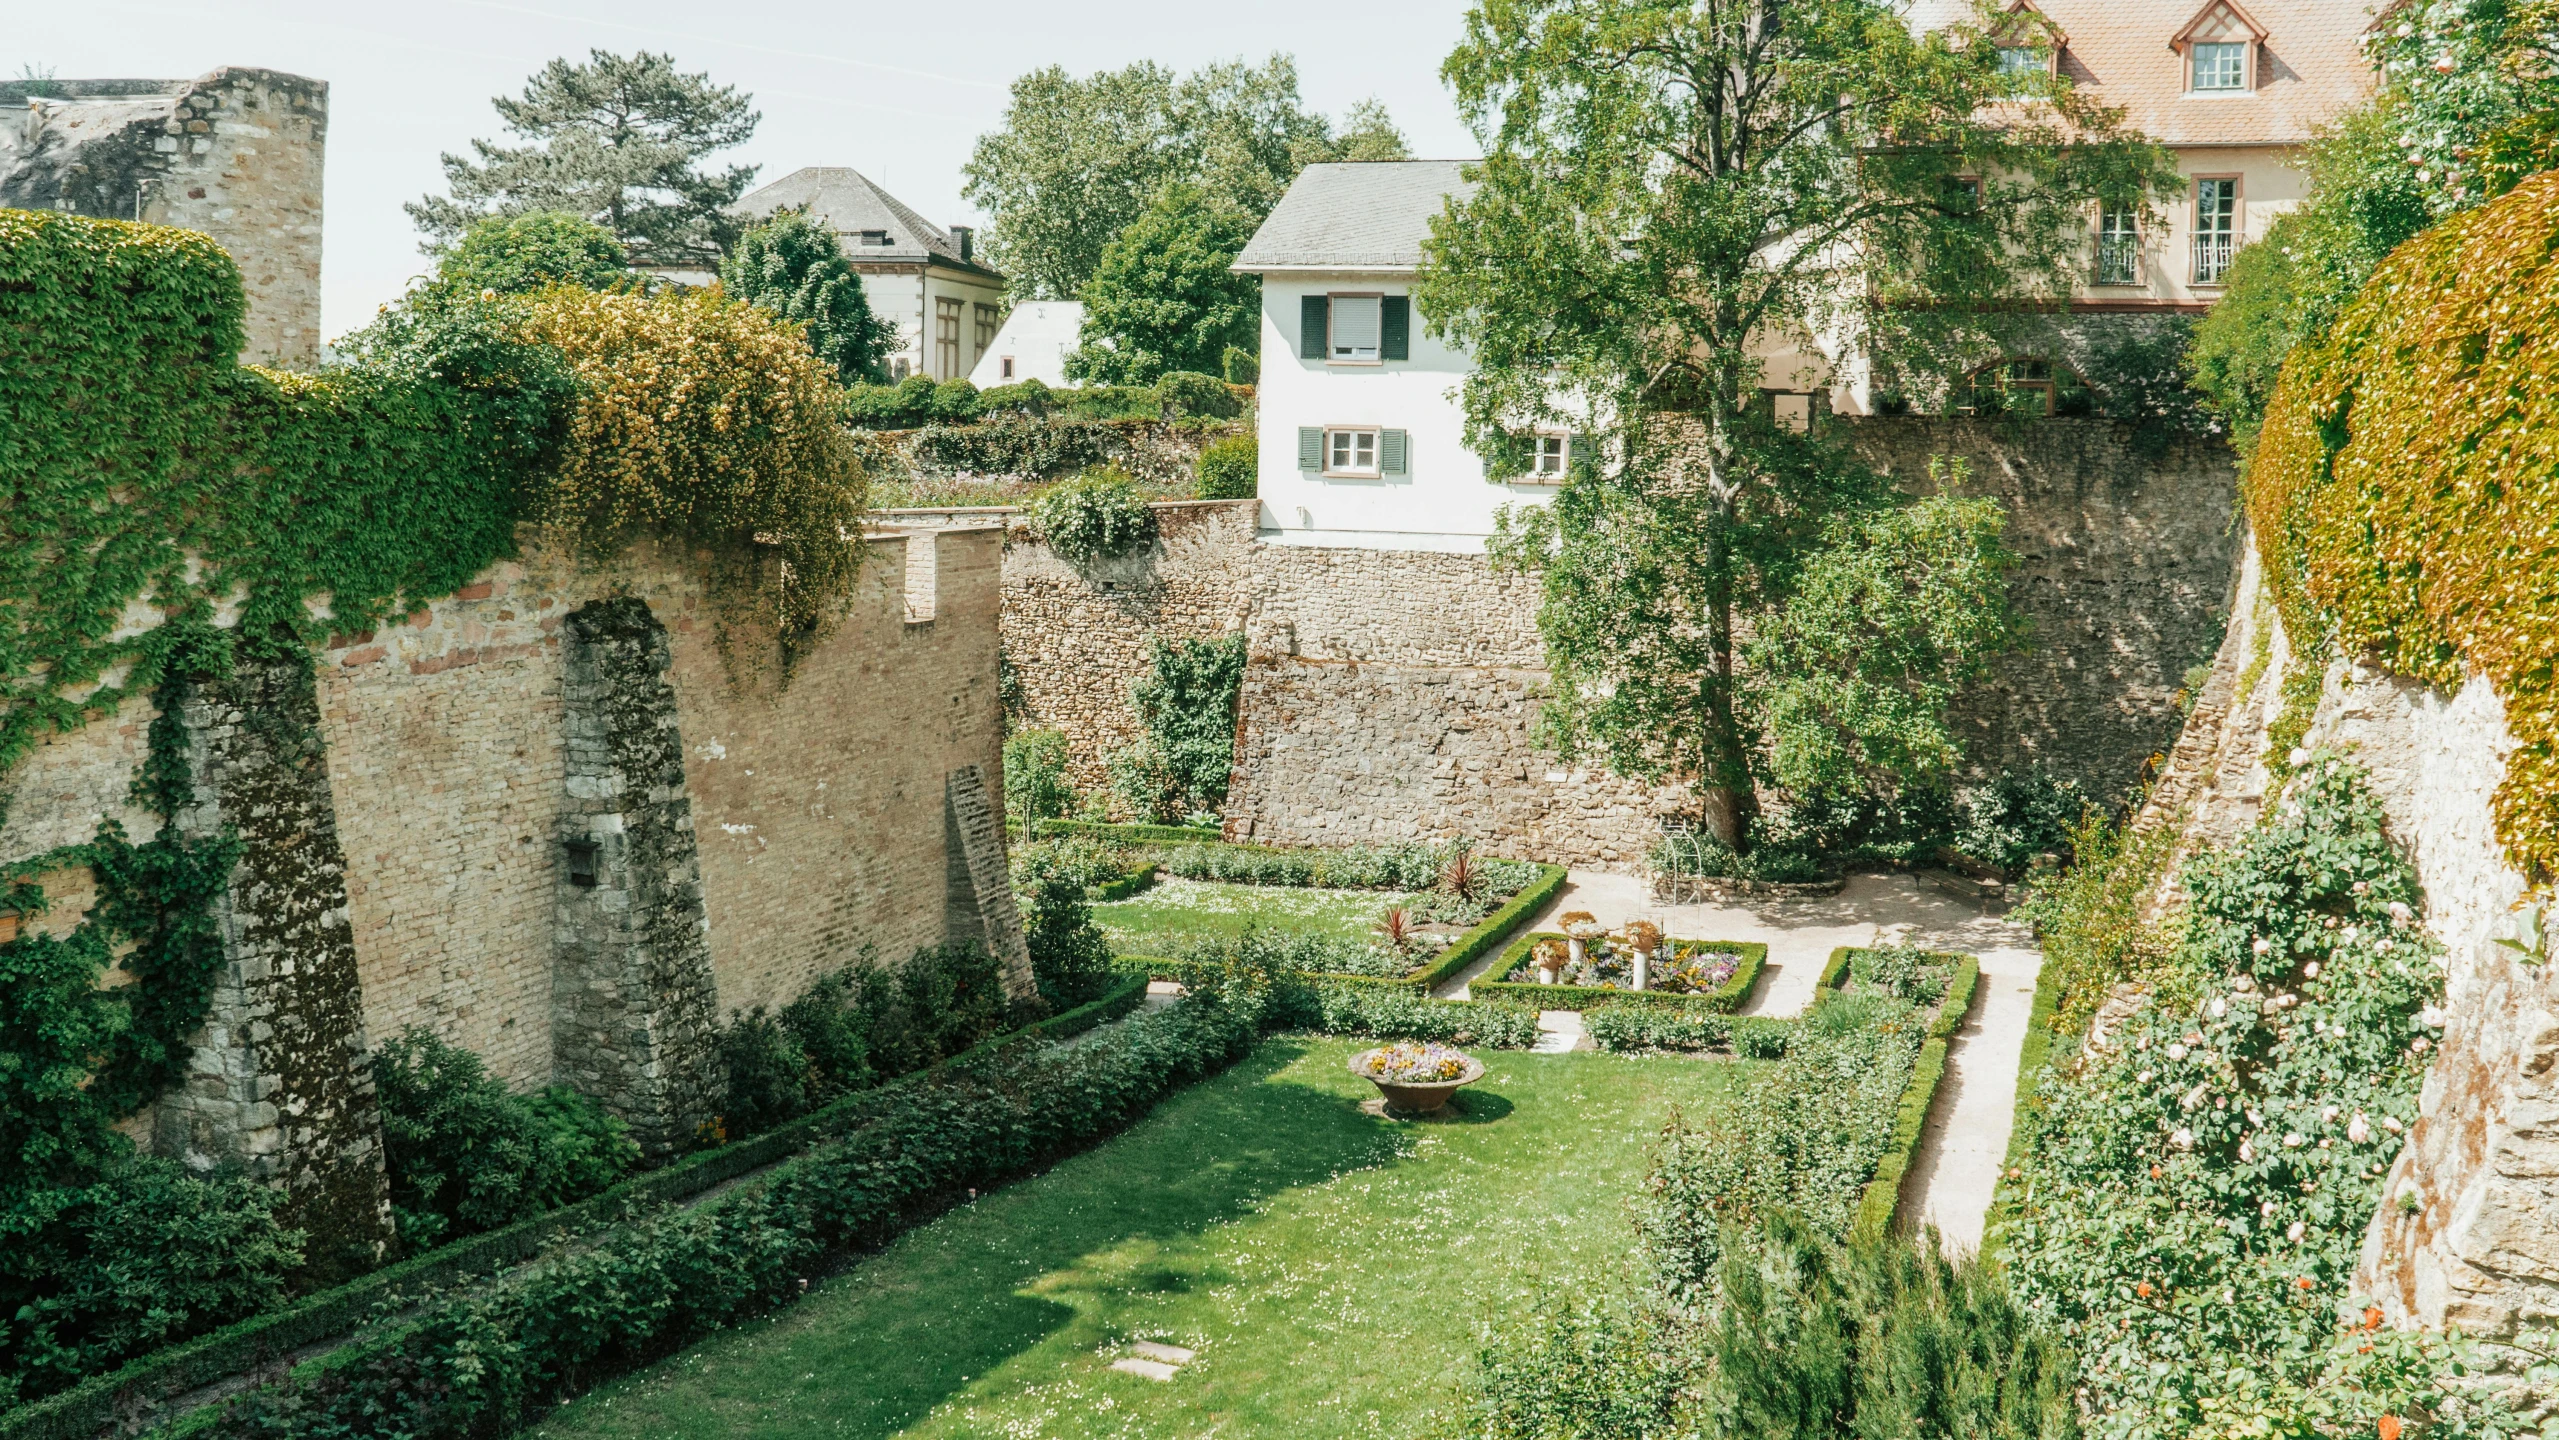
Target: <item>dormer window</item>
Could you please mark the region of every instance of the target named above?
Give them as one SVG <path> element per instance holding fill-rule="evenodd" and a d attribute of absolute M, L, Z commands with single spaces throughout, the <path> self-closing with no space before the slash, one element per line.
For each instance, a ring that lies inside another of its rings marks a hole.
<path fill-rule="evenodd" d="M 1997 67 L 2003 78 L 2056 74 L 2058 56 L 2068 37 L 2029 0 L 2011 0 L 1989 32 L 1997 49 Z"/>
<path fill-rule="evenodd" d="M 1999 70 L 2004 75 L 2049 73 L 2051 68 L 2051 52 L 2047 47 L 2031 45 L 2004 45 L 1999 48 Z"/>
<path fill-rule="evenodd" d="M 859 243 L 864 246 L 887 247 L 892 243 L 888 232 L 884 230 L 864 230 L 859 232 Z"/>
<path fill-rule="evenodd" d="M 2185 69 L 2186 92 L 2193 95 L 2229 95 L 2250 93 L 2256 88 L 2255 59 L 2268 33 L 2231 0 L 2212 0 L 2170 42 L 2180 54 Z"/>

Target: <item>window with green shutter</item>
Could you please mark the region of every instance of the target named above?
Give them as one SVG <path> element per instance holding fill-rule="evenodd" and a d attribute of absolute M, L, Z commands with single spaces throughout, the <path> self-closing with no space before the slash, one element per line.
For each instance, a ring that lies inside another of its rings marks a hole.
<path fill-rule="evenodd" d="M 1300 427 L 1298 431 L 1298 465 L 1301 470 L 1321 470 L 1324 466 L 1324 431 L 1319 427 Z"/>
<path fill-rule="evenodd" d="M 1381 474 L 1402 474 L 1407 472 L 1408 432 L 1398 429 L 1386 429 L 1379 432 L 1378 467 Z"/>
<path fill-rule="evenodd" d="M 1408 296 L 1390 295 L 1381 299 L 1381 334 L 1380 357 L 1386 361 L 1405 361 L 1410 359 L 1410 302 Z"/>
<path fill-rule="evenodd" d="M 1325 295 L 1306 295 L 1301 300 L 1301 358 L 1322 360 L 1327 358 L 1329 327 L 1329 297 Z"/>

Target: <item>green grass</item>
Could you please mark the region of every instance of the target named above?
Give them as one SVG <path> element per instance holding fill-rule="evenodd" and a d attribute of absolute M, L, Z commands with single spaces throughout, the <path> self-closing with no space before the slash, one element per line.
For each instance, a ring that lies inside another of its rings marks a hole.
<path fill-rule="evenodd" d="M 1187 939 L 1233 936 L 1255 926 L 1368 940 L 1385 908 L 1410 898 L 1397 892 L 1256 885 L 1168 878 L 1146 892 L 1126 900 L 1092 905 L 1092 915 L 1118 950 L 1129 953 L 1174 954 Z"/>
<path fill-rule="evenodd" d="M 1656 1131 L 1675 1105 L 1693 1113 L 1716 1104 L 1758 1066 L 1656 1057 L 1494 1054 L 1462 1117 L 1443 1123 L 1391 1124 L 1358 1108 L 1372 1090 L 1345 1071 L 1351 1040 L 1275 1037 L 1229 1072 L 1178 1096 L 1117 1141 L 953 1212 L 855 1266 L 776 1318 L 713 1340 L 567 1408 L 532 1432 L 543 1437 L 1313 1437 L 1414 1435 L 1442 1412 L 1486 1325 L 1520 1314 L 1534 1283 L 1592 1279 L 1624 1271 L 1633 1242 L 1624 1214 Z M 1168 1384 L 1108 1369 L 1128 1341 L 1148 1337 L 1195 1348 L 1200 1356 Z"/>

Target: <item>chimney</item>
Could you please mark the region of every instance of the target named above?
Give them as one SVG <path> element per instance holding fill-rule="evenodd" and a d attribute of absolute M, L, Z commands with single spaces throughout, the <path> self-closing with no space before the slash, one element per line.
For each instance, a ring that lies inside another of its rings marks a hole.
<path fill-rule="evenodd" d="M 960 259 L 964 262 L 973 261 L 973 227 L 965 226 L 952 226 L 950 232 L 956 243 Z"/>

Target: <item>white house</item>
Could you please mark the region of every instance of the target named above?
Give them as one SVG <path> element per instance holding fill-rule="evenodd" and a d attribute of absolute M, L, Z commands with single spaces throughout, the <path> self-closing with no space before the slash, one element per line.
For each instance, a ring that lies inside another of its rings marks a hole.
<path fill-rule="evenodd" d="M 1005 276 L 976 261 L 969 227 L 937 227 L 848 167 L 807 167 L 748 194 L 735 206 L 737 213 L 759 218 L 787 208 L 805 208 L 837 232 L 839 246 L 862 280 L 872 311 L 899 327 L 899 346 L 888 361 L 892 379 L 920 372 L 941 380 L 968 376 L 991 347 L 1004 318 Z"/>
<path fill-rule="evenodd" d="M 1033 378 L 1053 388 L 1069 385 L 1064 369 L 1065 357 L 1078 347 L 1084 307 L 1076 301 L 1026 301 L 1014 306 L 968 377 L 980 391 Z"/>
<path fill-rule="evenodd" d="M 1261 527 L 1269 542 L 1354 548 L 1481 552 L 1499 506 L 1549 500 L 1568 463 L 1569 440 L 1561 434 L 1540 437 L 1542 482 L 1495 483 L 1483 459 L 1465 446 L 1458 390 L 1471 365 L 1467 355 L 1424 334 L 1410 298 L 1430 220 L 1450 194 L 1465 192 L 1460 161 L 1323 163 L 1305 168 L 1232 267 L 1263 279 L 1259 405 Z"/>

